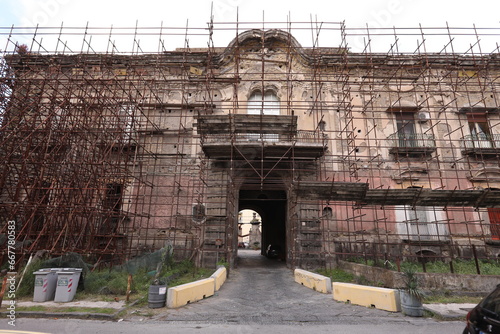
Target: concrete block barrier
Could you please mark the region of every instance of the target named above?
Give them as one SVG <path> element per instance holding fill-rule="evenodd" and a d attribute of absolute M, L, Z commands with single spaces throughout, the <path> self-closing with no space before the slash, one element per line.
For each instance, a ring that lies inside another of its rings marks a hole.
<path fill-rule="evenodd" d="M 223 266 L 220 267 L 209 277 L 214 279 L 214 285 L 215 291 L 218 291 L 220 288 L 224 283 L 227 277 L 227 269 Z"/>
<path fill-rule="evenodd" d="M 372 307 L 383 310 L 394 312 L 400 312 L 401 310 L 400 304 L 399 291 L 394 289 L 383 288 L 359 285 L 347 283 L 342 283 L 334 282 L 332 285 L 333 295 L 333 299 L 338 301 L 347 302 L 354 304 L 368 307 Z"/>
<path fill-rule="evenodd" d="M 300 269 L 295 269 L 294 272 L 295 281 L 300 284 L 319 292 L 326 293 L 330 293 L 332 288 L 331 278 L 324 276 L 304 270 Z"/>
<path fill-rule="evenodd" d="M 186 304 L 195 302 L 214 295 L 215 289 L 215 282 L 214 278 L 209 278 L 169 288 L 167 292 L 167 308 L 177 308 L 186 305 Z"/>

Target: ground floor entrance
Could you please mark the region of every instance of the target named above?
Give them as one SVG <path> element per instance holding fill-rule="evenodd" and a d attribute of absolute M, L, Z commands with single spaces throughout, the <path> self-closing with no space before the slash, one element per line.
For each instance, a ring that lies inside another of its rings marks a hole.
<path fill-rule="evenodd" d="M 247 210 L 252 210 L 259 214 L 261 221 L 260 226 L 256 220 L 252 224 L 253 233 L 258 228 L 260 228 L 261 240 L 258 246 L 252 240 L 252 244 L 246 245 L 247 248 L 260 250 L 261 255 L 279 261 L 286 261 L 287 249 L 287 220 L 287 203 L 286 192 L 282 190 L 254 190 L 243 187 L 239 192 L 238 211 Z M 246 224 L 249 222 L 243 221 L 237 221 L 241 225 Z"/>

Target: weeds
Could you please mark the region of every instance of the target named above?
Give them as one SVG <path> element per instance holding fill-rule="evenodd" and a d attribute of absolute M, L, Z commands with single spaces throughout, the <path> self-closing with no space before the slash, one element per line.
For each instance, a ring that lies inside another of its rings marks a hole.
<path fill-rule="evenodd" d="M 151 266 L 136 267 L 133 272 L 132 279 L 131 293 L 140 297 L 147 295 L 150 286 L 156 278 L 160 284 L 164 284 L 171 287 L 208 277 L 212 274 L 212 270 L 195 267 L 193 263 L 187 260 L 174 263 L 169 257 L 168 264 L 161 267 L 161 271 L 157 274 L 156 270 L 151 270 Z M 128 267 L 123 266 L 110 269 L 106 269 L 92 272 L 82 273 L 76 299 L 87 298 L 110 299 L 110 296 L 125 296 L 127 293 L 128 277 L 130 271 Z M 47 268 L 47 261 L 38 260 L 33 262 L 27 267 L 21 284 L 16 294 L 19 297 L 33 296 L 35 277 L 34 272 L 42 268 Z"/>
<path fill-rule="evenodd" d="M 467 274 L 472 275 L 477 274 L 476 264 L 474 260 L 468 260 L 458 259 L 453 261 L 454 273 L 459 274 Z M 482 260 L 478 262 L 482 275 L 500 275 L 500 266 L 494 261 Z M 425 265 L 427 273 L 449 273 L 451 272 L 449 263 L 440 261 L 435 261 L 431 262 L 427 262 Z M 414 262 L 405 262 L 407 261 L 401 263 L 401 269 L 403 270 L 408 267 L 415 266 L 418 272 L 423 272 L 423 268 L 421 264 L 417 266 Z"/>
<path fill-rule="evenodd" d="M 110 295 L 125 295 L 127 287 L 128 275 L 126 272 L 115 271 L 111 270 L 105 270 L 103 271 L 99 271 L 93 272 L 89 274 L 85 278 L 84 287 L 84 291 L 89 294 Z M 144 273 L 138 273 L 134 278 L 134 282 L 142 283 L 144 279 Z M 134 286 L 131 292 L 135 292 Z"/>
<path fill-rule="evenodd" d="M 459 274 L 467 274 L 472 275 L 477 274 L 476 264 L 474 260 L 457 259 L 453 261 L 453 265 L 454 273 Z M 500 267 L 496 260 L 480 260 L 479 263 L 480 270 L 482 275 L 500 275 Z M 450 263 L 441 261 L 430 261 L 425 263 L 426 273 L 451 273 Z M 386 268 L 385 264 L 391 268 L 387 269 L 395 270 L 393 262 L 387 261 L 383 263 L 375 261 L 371 259 L 367 259 L 360 257 L 352 257 L 347 259 L 348 262 L 363 264 L 370 266 L 382 267 Z M 401 272 L 414 266 L 415 272 L 423 272 L 423 265 L 415 262 L 407 261 L 401 261 L 400 266 Z"/>
<path fill-rule="evenodd" d="M 324 276 L 330 277 L 333 283 L 334 282 L 355 283 L 356 279 L 354 275 L 340 269 L 318 269 L 317 272 L 318 273 Z"/>
<path fill-rule="evenodd" d="M 451 294 L 452 295 L 440 294 L 434 294 L 432 295 L 426 295 L 425 299 L 424 300 L 425 303 L 438 303 L 442 304 L 455 303 L 465 303 L 476 304 L 480 302 L 483 297 L 477 296 L 470 296 Z"/>
<path fill-rule="evenodd" d="M 137 293 L 142 294 L 148 292 L 149 287 L 157 277 L 159 284 L 170 286 L 175 286 L 210 276 L 212 271 L 201 268 L 196 268 L 192 262 L 188 261 L 181 261 L 183 262 L 173 263 L 168 266 L 164 266 L 161 272 L 157 275 L 156 271 L 148 271 L 144 269 L 137 270 L 133 276 L 132 287 L 132 293 Z M 90 273 L 85 280 L 85 292 L 89 294 L 108 295 L 125 295 L 127 286 L 128 272 L 121 270 L 105 270 Z"/>

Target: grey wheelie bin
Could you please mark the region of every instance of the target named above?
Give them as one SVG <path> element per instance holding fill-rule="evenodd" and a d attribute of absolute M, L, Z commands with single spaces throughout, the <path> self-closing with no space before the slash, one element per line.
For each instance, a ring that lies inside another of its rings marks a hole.
<path fill-rule="evenodd" d="M 33 273 L 35 276 L 35 282 L 33 302 L 43 302 L 53 300 L 55 295 L 57 279 L 57 273 L 49 269 L 41 269 Z"/>
<path fill-rule="evenodd" d="M 61 268 L 57 273 L 57 284 L 54 302 L 68 302 L 72 301 L 76 293 L 77 288 L 82 269 L 78 268 Z"/>

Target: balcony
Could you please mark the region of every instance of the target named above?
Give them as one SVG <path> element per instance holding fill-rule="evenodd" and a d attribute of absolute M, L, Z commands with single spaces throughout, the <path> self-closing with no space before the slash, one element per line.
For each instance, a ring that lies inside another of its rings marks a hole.
<path fill-rule="evenodd" d="M 212 115 L 198 116 L 196 125 L 203 151 L 208 158 L 225 159 L 231 158 L 235 159 L 274 158 L 315 159 L 323 156 L 327 148 L 326 143 L 326 138 L 323 133 L 316 131 L 296 130 L 297 116 L 281 115 L 249 115 L 237 114 L 235 115 Z"/>
<path fill-rule="evenodd" d="M 465 155 L 470 155 L 495 156 L 500 154 L 500 134 L 478 134 L 474 135 L 470 135 L 464 136 L 461 140 L 462 153 Z"/>
<path fill-rule="evenodd" d="M 415 156 L 429 155 L 436 150 L 434 136 L 430 134 L 418 134 L 394 133 L 388 137 L 389 152 L 396 155 Z"/>

